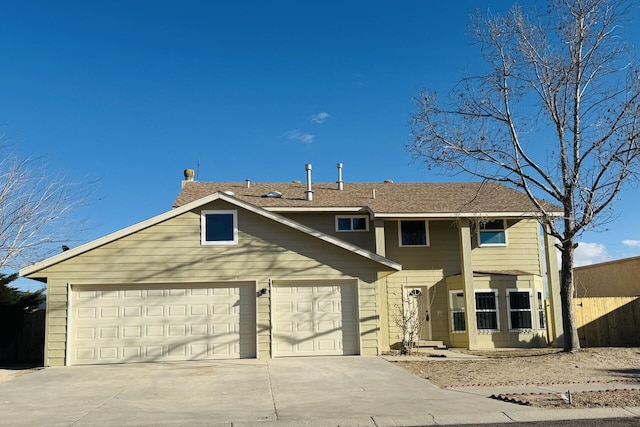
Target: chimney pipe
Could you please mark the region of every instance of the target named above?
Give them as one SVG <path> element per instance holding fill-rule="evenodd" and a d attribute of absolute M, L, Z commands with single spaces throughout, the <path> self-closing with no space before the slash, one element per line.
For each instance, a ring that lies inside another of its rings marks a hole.
<path fill-rule="evenodd" d="M 245 180 L 246 184 L 246 188 L 250 188 L 251 186 L 251 180 L 249 179 L 247 179 Z"/>
<path fill-rule="evenodd" d="M 313 199 L 313 193 L 311 183 L 311 175 L 312 165 L 310 164 L 306 164 L 305 167 L 306 172 L 307 176 L 307 189 L 305 192 L 307 202 L 308 201 L 312 201 Z"/>
<path fill-rule="evenodd" d="M 338 180 L 337 182 L 338 186 L 338 190 L 342 191 L 344 189 L 344 185 L 342 177 L 342 171 L 343 165 L 342 163 L 338 163 L 337 165 L 338 173 Z"/>
<path fill-rule="evenodd" d="M 182 188 L 184 188 L 185 183 L 188 182 L 192 182 L 194 181 L 195 171 L 192 169 L 185 169 L 183 173 L 184 175 L 184 179 L 182 182 Z"/>

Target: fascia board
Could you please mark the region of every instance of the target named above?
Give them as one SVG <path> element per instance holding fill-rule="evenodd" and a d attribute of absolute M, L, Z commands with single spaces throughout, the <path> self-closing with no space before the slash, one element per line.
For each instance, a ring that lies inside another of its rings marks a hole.
<path fill-rule="evenodd" d="M 272 212 L 362 212 L 367 209 L 365 209 L 362 207 L 274 207 L 262 207 L 262 209 Z"/>
<path fill-rule="evenodd" d="M 453 212 L 449 213 L 375 213 L 374 218 L 488 218 L 492 217 L 509 218 L 540 218 L 541 214 L 538 212 Z M 563 216 L 563 213 L 559 212 L 549 212 L 548 215 L 555 217 L 559 217 Z"/>

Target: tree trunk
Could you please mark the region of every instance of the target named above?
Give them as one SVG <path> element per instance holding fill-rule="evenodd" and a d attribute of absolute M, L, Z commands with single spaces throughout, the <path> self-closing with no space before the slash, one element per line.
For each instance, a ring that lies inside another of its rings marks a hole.
<path fill-rule="evenodd" d="M 562 245 L 561 262 L 561 276 L 560 291 L 564 333 L 564 351 L 573 353 L 580 350 L 580 344 L 577 331 L 574 312 L 573 301 L 574 290 L 573 279 L 573 275 L 574 239 L 572 238 L 564 241 Z"/>

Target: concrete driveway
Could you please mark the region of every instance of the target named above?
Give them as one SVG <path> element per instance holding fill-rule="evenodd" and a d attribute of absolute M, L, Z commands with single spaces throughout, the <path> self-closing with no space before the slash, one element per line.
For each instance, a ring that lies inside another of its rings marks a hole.
<path fill-rule="evenodd" d="M 121 425 L 181 425 L 246 426 L 351 425 L 373 426 L 392 425 L 426 425 L 463 422 L 510 422 L 504 411 L 519 411 L 518 406 L 459 391 L 442 390 L 380 358 L 372 357 L 314 357 L 265 360 L 248 360 L 88 366 L 49 368 L 0 384 L 0 425 L 104 426 Z"/>

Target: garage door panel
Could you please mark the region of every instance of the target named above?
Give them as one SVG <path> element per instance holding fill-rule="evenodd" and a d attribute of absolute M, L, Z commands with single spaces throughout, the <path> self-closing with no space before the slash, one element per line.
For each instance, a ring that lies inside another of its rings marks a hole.
<path fill-rule="evenodd" d="M 274 326 L 274 356 L 340 355 L 358 353 L 357 293 L 353 284 L 326 285 L 318 284 L 294 284 L 290 285 L 278 285 L 273 288 Z M 344 340 L 349 341 L 345 346 Z"/>
<path fill-rule="evenodd" d="M 141 355 L 140 351 L 141 351 L 140 347 L 125 347 L 127 346 L 123 347 L 123 357 L 125 360 L 138 359 L 139 359 Z"/>
<path fill-rule="evenodd" d="M 332 352 L 335 351 L 340 350 L 340 348 L 336 348 L 336 341 L 332 340 L 324 340 L 320 339 L 319 341 L 318 339 L 318 350 L 323 351 L 328 351 Z"/>
<path fill-rule="evenodd" d="M 119 317 L 119 308 L 114 306 L 108 306 L 104 307 L 99 307 L 99 311 L 98 309 L 97 312 L 100 315 L 96 318 L 102 319 L 117 318 Z"/>
<path fill-rule="evenodd" d="M 106 363 L 233 358 L 250 358 L 256 356 L 255 292 L 252 284 L 235 284 L 174 288 L 165 287 L 148 289 L 128 287 L 110 290 L 80 287 L 71 291 L 72 311 L 70 342 L 70 364 Z"/>

